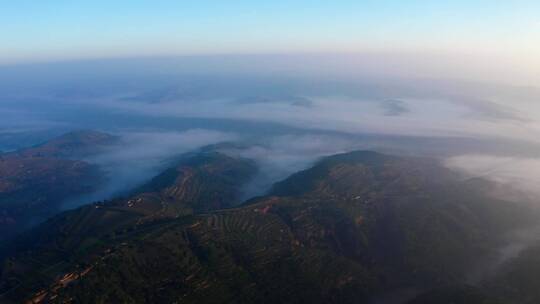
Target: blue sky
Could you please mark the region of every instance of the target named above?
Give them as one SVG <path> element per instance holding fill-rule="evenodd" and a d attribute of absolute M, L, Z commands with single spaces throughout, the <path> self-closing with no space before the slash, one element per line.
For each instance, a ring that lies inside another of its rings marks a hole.
<path fill-rule="evenodd" d="M 336 52 L 468 52 L 533 53 L 540 50 L 540 1 L 461 1 L 361 1 L 337 0 L 287 1 L 201 0 L 193 1 L 135 0 L 95 1 L 39 0 L 0 0 L 0 63 L 82 58 L 195 54 Z"/>

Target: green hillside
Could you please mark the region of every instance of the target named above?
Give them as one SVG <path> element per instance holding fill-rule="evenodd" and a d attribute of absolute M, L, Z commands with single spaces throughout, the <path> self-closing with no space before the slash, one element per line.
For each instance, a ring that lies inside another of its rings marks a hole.
<path fill-rule="evenodd" d="M 62 214 L 41 226 L 26 238 L 21 238 L 2 267 L 3 300 L 15 302 L 32 298 L 37 302 L 78 303 L 368 303 L 369 299 L 392 290 L 407 287 L 431 288 L 463 281 L 467 272 L 497 244 L 500 231 L 527 224 L 534 215 L 523 205 L 492 199 L 431 160 L 402 158 L 361 151 L 329 157 L 275 185 L 269 195 L 252 200 L 239 207 L 233 207 L 243 185 L 256 170 L 250 161 L 233 158 L 217 153 L 205 153 L 185 159 L 176 167 L 166 171 L 141 188 L 130 198 L 95 204 Z"/>

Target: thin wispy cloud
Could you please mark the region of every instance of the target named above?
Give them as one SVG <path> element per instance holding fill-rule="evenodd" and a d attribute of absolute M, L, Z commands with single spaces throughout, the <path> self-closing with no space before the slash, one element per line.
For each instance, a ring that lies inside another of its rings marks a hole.
<path fill-rule="evenodd" d="M 111 198 L 120 195 L 140 185 L 170 166 L 174 165 L 174 160 L 183 154 L 205 146 L 222 142 L 237 140 L 237 136 L 233 134 L 211 130 L 193 129 L 182 132 L 162 131 L 142 131 L 126 132 L 119 135 L 121 139 L 120 143 L 110 147 L 103 152 L 85 159 L 89 163 L 98 165 L 107 177 L 106 182 L 97 192 L 70 200 L 64 203 L 64 208 L 69 209 L 95 201 Z"/>

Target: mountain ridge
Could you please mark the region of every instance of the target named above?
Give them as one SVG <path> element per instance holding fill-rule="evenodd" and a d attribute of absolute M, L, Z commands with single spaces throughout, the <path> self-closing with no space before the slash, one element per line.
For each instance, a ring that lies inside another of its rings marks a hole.
<path fill-rule="evenodd" d="M 0 239 L 5 239 L 54 214 L 60 210 L 61 203 L 66 199 L 89 193 L 96 190 L 104 181 L 104 174 L 98 166 L 84 161 L 81 157 L 94 153 L 115 143 L 118 138 L 104 133 L 92 131 L 75 131 L 52 139 L 41 144 L 11 152 L 0 154 Z"/>
<path fill-rule="evenodd" d="M 115 302 L 161 302 L 180 301 L 184 303 L 208 302 L 271 303 L 279 302 L 348 303 L 365 302 L 387 290 L 413 286 L 436 286 L 459 281 L 475 262 L 495 245 L 498 231 L 523 224 L 531 215 L 528 209 L 506 202 L 498 202 L 468 188 L 449 171 L 430 162 L 363 152 L 356 152 L 325 158 L 311 168 L 296 174 L 279 183 L 282 190 L 229 209 L 177 212 L 184 209 L 162 209 L 159 199 L 146 204 L 148 189 L 167 189 L 171 181 L 178 181 L 178 171 L 166 174 L 164 184 L 149 182 L 150 187 L 130 198 L 95 204 L 62 214 L 47 222 L 43 238 L 25 240 L 2 271 L 4 300 L 30 298 L 40 302 L 53 302 L 73 301 L 82 303 Z M 211 190 L 227 165 L 211 166 L 206 180 Z M 315 187 L 307 188 L 308 192 L 284 191 L 295 188 L 299 177 Z M 243 169 L 245 164 L 217 154 L 211 154 L 219 160 Z M 203 159 L 201 163 L 191 162 L 191 166 L 207 168 L 216 158 Z M 36 266 L 33 261 L 55 266 L 54 270 Z M 500 213 L 486 212 L 495 205 L 504 210 Z M 40 274 L 34 278 L 30 278 L 25 268 Z M 506 217 L 510 218 L 500 228 L 496 223 Z M 455 192 L 456 187 L 462 189 L 462 193 Z"/>

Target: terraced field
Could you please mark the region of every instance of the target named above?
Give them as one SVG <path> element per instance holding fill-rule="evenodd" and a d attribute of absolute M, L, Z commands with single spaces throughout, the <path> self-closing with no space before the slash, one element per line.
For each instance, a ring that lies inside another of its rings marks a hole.
<path fill-rule="evenodd" d="M 39 228 L 47 233 L 34 233 L 26 239 L 21 239 L 2 269 L 2 300 L 15 302 L 29 298 L 39 303 L 308 303 L 366 303 L 372 298 L 389 290 L 420 287 L 426 289 L 461 282 L 476 260 L 483 258 L 496 243 L 500 231 L 527 223 L 536 215 L 523 205 L 494 200 L 431 161 L 391 157 L 371 152 L 354 152 L 324 159 L 312 168 L 298 173 L 277 184 L 269 195 L 254 199 L 235 207 L 235 199 L 253 171 L 251 162 L 215 153 L 205 153 L 189 158 L 173 169 L 168 170 L 134 193 L 130 198 L 95 204 L 60 215 Z"/>

